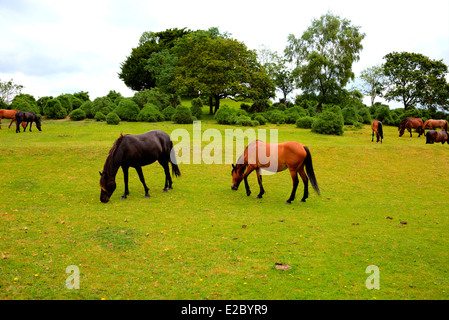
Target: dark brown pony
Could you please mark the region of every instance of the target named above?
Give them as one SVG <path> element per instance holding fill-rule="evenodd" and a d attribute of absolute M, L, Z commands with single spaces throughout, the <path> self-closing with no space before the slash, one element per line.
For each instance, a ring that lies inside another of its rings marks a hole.
<path fill-rule="evenodd" d="M 146 184 L 141 167 L 151 164 L 158 160 L 165 172 L 165 186 L 163 190 L 165 192 L 172 188 L 172 181 L 169 170 L 169 163 L 171 163 L 173 172 L 176 176 L 180 176 L 181 174 L 176 162 L 176 156 L 173 148 L 173 144 L 168 134 L 160 130 L 153 130 L 143 134 L 137 135 L 121 135 L 114 143 L 105 162 L 103 172 L 99 172 L 101 177 L 100 182 L 101 191 L 100 200 L 104 203 L 108 202 L 116 187 L 115 177 L 120 167 L 122 167 L 124 176 L 125 192 L 120 199 L 126 199 L 129 194 L 128 183 L 128 173 L 129 167 L 135 168 L 144 187 L 145 193 L 145 198 L 149 197 L 149 189 Z"/>
<path fill-rule="evenodd" d="M 253 171 L 256 170 L 257 177 L 260 189 L 260 194 L 256 197 L 260 199 L 265 192 L 262 183 L 262 179 L 260 169 L 262 169 L 273 172 L 279 172 L 288 169 L 290 173 L 293 183 L 293 189 L 289 198 L 286 203 L 290 204 L 295 198 L 296 190 L 299 183 L 298 174 L 301 176 L 304 184 L 304 193 L 301 201 L 305 202 L 308 197 L 308 180 L 310 179 L 312 185 L 315 191 L 320 195 L 320 192 L 314 172 L 312 162 L 311 154 L 308 148 L 297 142 L 292 141 L 278 144 L 271 144 L 256 140 L 249 144 L 238 160 L 236 165 L 232 164 L 232 190 L 238 190 L 239 185 L 244 179 L 247 196 L 251 194 L 247 179 L 248 175 Z M 306 167 L 307 175 L 304 170 Z"/>
<path fill-rule="evenodd" d="M 377 141 L 378 144 L 379 140 L 382 144 L 383 136 L 383 126 L 381 121 L 375 120 L 374 120 L 371 125 L 372 129 L 372 143 L 374 139 L 374 133 L 376 133 Z"/>
<path fill-rule="evenodd" d="M 430 128 L 431 130 L 435 130 L 436 128 L 440 128 L 445 131 L 447 132 L 448 130 L 448 122 L 445 120 L 439 120 L 429 119 L 422 125 L 422 129 L 425 130 L 426 128 Z"/>
<path fill-rule="evenodd" d="M 446 141 L 449 145 L 448 136 L 448 135 L 446 131 L 441 131 L 429 130 L 426 134 L 426 144 L 433 144 L 436 142 L 441 142 L 443 145 Z"/>
<path fill-rule="evenodd" d="M 404 133 L 406 128 L 409 132 L 411 138 L 412 136 L 412 129 L 416 129 L 419 135 L 418 137 L 420 137 L 423 133 L 424 135 L 424 131 L 422 128 L 423 124 L 423 120 L 420 118 L 411 118 L 409 117 L 402 121 L 398 127 L 398 131 L 400 131 L 399 136 L 400 138 Z"/>
<path fill-rule="evenodd" d="M 8 127 L 9 129 L 15 120 L 15 116 L 18 111 L 19 110 L 14 109 L 12 110 L 0 109 L 0 130 L 1 128 L 1 120 L 4 119 L 11 119 L 11 121 Z M 27 127 L 26 126 L 26 123 L 22 123 L 23 128 Z"/>
<path fill-rule="evenodd" d="M 35 122 L 36 126 L 39 131 L 43 131 L 41 129 L 41 124 L 39 118 L 35 113 L 30 111 L 31 112 L 18 111 L 15 116 L 16 124 L 16 133 L 20 133 L 20 125 L 21 123 L 23 127 L 24 122 L 26 124 L 24 127 L 24 132 L 26 131 L 26 127 L 30 124 L 29 131 L 31 132 L 32 123 Z"/>

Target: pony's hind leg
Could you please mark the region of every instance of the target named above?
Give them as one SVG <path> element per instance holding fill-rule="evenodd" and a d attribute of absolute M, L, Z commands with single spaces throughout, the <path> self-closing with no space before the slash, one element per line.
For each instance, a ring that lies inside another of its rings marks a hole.
<path fill-rule="evenodd" d="M 164 170 L 165 174 L 165 185 L 163 191 L 163 192 L 167 192 L 169 190 L 173 189 L 172 186 L 172 180 L 170 174 L 168 162 L 163 162 L 159 161 L 159 162 L 162 166 Z"/>
<path fill-rule="evenodd" d="M 256 171 L 258 181 L 260 189 L 260 192 L 258 196 L 256 197 L 258 198 L 262 198 L 263 194 L 265 193 L 262 183 L 262 177 L 260 173 L 260 168 L 257 168 Z"/>
<path fill-rule="evenodd" d="M 295 198 L 297 187 L 299 183 L 298 175 L 296 170 L 293 170 L 289 168 L 293 183 L 293 188 L 291 194 L 289 198 L 286 202 L 286 204 L 291 204 L 291 203 Z"/>
<path fill-rule="evenodd" d="M 308 197 L 308 178 L 305 172 L 303 167 L 302 169 L 299 173 L 303 181 L 304 185 L 304 189 L 303 198 L 302 197 L 301 202 L 305 202 Z"/>

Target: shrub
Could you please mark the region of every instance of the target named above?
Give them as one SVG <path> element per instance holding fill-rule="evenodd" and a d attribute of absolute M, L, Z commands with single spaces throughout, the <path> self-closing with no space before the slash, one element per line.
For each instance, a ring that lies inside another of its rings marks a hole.
<path fill-rule="evenodd" d="M 249 116 L 245 115 L 241 115 L 239 116 L 235 116 L 233 120 L 234 124 L 236 125 L 249 126 L 253 126 L 253 121 Z"/>
<path fill-rule="evenodd" d="M 271 110 L 266 113 L 267 117 L 267 119 L 270 123 L 277 124 L 281 124 L 285 123 L 286 119 L 286 118 L 283 112 L 279 110 Z"/>
<path fill-rule="evenodd" d="M 265 125 L 267 121 L 263 115 L 261 114 L 255 114 L 254 118 L 253 119 L 253 120 L 258 121 L 259 124 L 261 125 Z"/>
<path fill-rule="evenodd" d="M 116 106 L 109 97 L 97 97 L 93 102 L 93 104 L 91 108 L 91 114 L 95 114 L 99 111 L 106 115 L 114 110 Z"/>
<path fill-rule="evenodd" d="M 144 107 L 139 113 L 137 117 L 137 121 L 153 122 L 157 122 L 164 121 L 165 119 L 164 115 L 159 111 L 158 107 L 150 103 L 146 103 Z"/>
<path fill-rule="evenodd" d="M 60 101 L 56 99 L 51 99 L 46 102 L 46 103 L 43 109 L 44 114 L 47 118 L 52 119 L 62 119 L 66 117 L 67 116 L 67 112 L 65 108 L 63 108 Z"/>
<path fill-rule="evenodd" d="M 106 120 L 106 116 L 100 111 L 98 111 L 95 115 L 94 117 L 96 121 L 104 121 Z"/>
<path fill-rule="evenodd" d="M 84 120 L 86 117 L 86 113 L 81 109 L 79 108 L 72 111 L 69 116 L 71 120 L 76 121 Z"/>
<path fill-rule="evenodd" d="M 120 118 L 115 112 L 111 112 L 106 116 L 106 120 L 107 124 L 116 125 L 118 125 L 119 124 L 121 119 Z"/>
<path fill-rule="evenodd" d="M 193 117 L 191 113 L 190 108 L 181 105 L 177 107 L 175 112 L 172 117 L 172 121 L 173 121 L 178 124 L 189 124 L 193 123 Z"/>
<path fill-rule="evenodd" d="M 369 111 L 369 108 L 365 107 L 363 107 L 358 110 L 359 121 L 360 121 L 365 124 L 370 124 L 372 120 L 371 117 L 371 115 Z"/>
<path fill-rule="evenodd" d="M 119 104 L 114 110 L 114 112 L 119 116 L 121 120 L 128 121 L 136 121 L 136 119 L 140 111 L 140 109 L 137 104 L 130 99 L 124 99 L 120 100 Z"/>
<path fill-rule="evenodd" d="M 297 119 L 296 123 L 296 127 L 306 129 L 311 129 L 312 127 L 313 121 L 314 123 L 314 118 L 309 116 L 305 116 Z"/>
<path fill-rule="evenodd" d="M 202 115 L 202 109 L 203 105 L 200 98 L 195 98 L 197 99 L 192 99 L 191 104 L 191 108 L 190 108 L 192 116 L 197 117 L 195 118 L 200 119 Z"/>
<path fill-rule="evenodd" d="M 172 119 L 172 117 L 176 111 L 175 107 L 169 106 L 162 110 L 162 114 L 163 114 L 165 120 L 168 121 Z"/>
<path fill-rule="evenodd" d="M 347 125 L 351 125 L 358 121 L 358 115 L 357 111 L 355 107 L 345 107 L 344 109 L 343 107 L 342 113 L 344 120 L 344 124 Z"/>
<path fill-rule="evenodd" d="M 297 119 L 301 117 L 304 117 L 308 115 L 308 112 L 304 109 L 298 106 L 294 106 L 294 107 L 289 108 L 284 111 L 285 121 L 287 123 L 292 124 L 296 123 Z"/>
<path fill-rule="evenodd" d="M 326 109 L 321 113 L 315 117 L 312 126 L 312 131 L 318 133 L 323 134 L 327 134 L 342 135 L 343 133 L 344 120 L 340 109 L 337 105 L 337 107 L 333 107 Z"/>
<path fill-rule="evenodd" d="M 85 101 L 80 107 L 80 109 L 84 111 L 86 115 L 86 117 L 91 119 L 94 118 L 94 114 L 92 112 L 93 103 L 90 101 Z"/>
<path fill-rule="evenodd" d="M 153 88 L 149 89 L 145 89 L 141 91 L 135 93 L 134 97 L 131 99 L 142 109 L 147 103 L 151 103 L 158 107 L 160 111 L 170 105 L 170 96 L 161 91 L 159 88 Z"/>
<path fill-rule="evenodd" d="M 235 112 L 235 111 L 226 105 L 223 105 L 223 106 L 219 108 L 217 112 L 215 114 L 214 119 L 220 124 L 231 124 L 231 119 Z"/>
<path fill-rule="evenodd" d="M 68 113 L 70 113 L 73 109 L 72 98 L 74 97 L 70 94 L 62 94 L 55 98 L 58 100 L 59 100 L 62 106 L 66 111 Z"/>

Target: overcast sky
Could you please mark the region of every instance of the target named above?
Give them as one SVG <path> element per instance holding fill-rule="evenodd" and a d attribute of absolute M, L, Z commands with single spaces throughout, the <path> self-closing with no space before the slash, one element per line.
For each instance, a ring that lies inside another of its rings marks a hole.
<path fill-rule="evenodd" d="M 127 88 L 117 76 L 121 64 L 136 46 L 143 31 L 163 31 L 170 28 L 205 29 L 216 26 L 223 32 L 231 33 L 232 37 L 246 44 L 249 49 L 259 49 L 262 45 L 272 50 L 282 53 L 287 44 L 287 38 L 290 33 L 299 38 L 312 21 L 329 11 L 349 20 L 366 34 L 360 61 L 352 66 L 357 77 L 362 69 L 383 63 L 383 56 L 393 51 L 404 51 L 420 53 L 449 65 L 449 0 L 404 1 L 400 0 L 355 1 L 349 0 L 322 1 L 276 0 L 230 0 L 222 1 L 200 0 L 146 0 L 109 1 L 105 0 L 0 0 L 0 81 L 12 80 L 24 86 L 23 93 L 29 93 L 38 98 L 44 96 L 87 91 L 92 99 L 106 95 L 111 89 L 130 97 L 135 93 Z"/>

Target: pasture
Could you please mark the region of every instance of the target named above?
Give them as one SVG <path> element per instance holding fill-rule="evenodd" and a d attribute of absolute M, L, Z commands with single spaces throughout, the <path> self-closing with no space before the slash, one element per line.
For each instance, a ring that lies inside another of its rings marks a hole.
<path fill-rule="evenodd" d="M 449 299 L 448 189 L 449 147 L 441 144 L 425 145 L 425 137 L 405 135 L 399 139 L 397 128 L 385 126 L 383 144 L 372 142 L 370 125 L 356 131 L 346 130 L 343 136 L 324 136 L 289 125 L 265 125 L 255 129 L 278 129 L 279 142 L 294 140 L 310 147 L 315 173 L 322 193 L 319 197 L 311 187 L 308 202 L 300 203 L 303 187 L 300 181 L 296 200 L 290 205 L 284 204 L 293 188 L 288 171 L 264 177 L 265 196 L 256 200 L 258 188 L 255 172 L 248 179 L 253 193 L 247 198 L 243 185 L 236 191 L 231 190 L 231 164 L 180 164 L 181 177 L 173 179 L 173 190 L 163 194 L 164 172 L 158 163 L 143 168 L 151 198 L 145 200 L 143 188 L 134 169 L 129 170 L 129 199 L 119 200 L 124 189 L 122 171 L 117 174 L 117 189 L 107 204 L 100 203 L 99 173 L 113 143 L 121 133 L 137 134 L 158 128 L 169 133 L 180 127 L 192 132 L 192 125 L 176 125 L 170 122 L 156 123 L 120 123 L 117 127 L 91 121 L 42 121 L 42 130 L 17 134 L 4 126 L 0 133 L 0 299 L 303 299 Z M 370 275 L 364 271 L 371 265 L 378 266 L 380 289 L 367 290 L 366 281 Z M 66 268 L 73 265 L 79 268 L 79 289 L 68 290 Z M 201 129 L 215 128 L 222 132 L 233 127 L 218 125 L 213 120 L 204 120 Z"/>

